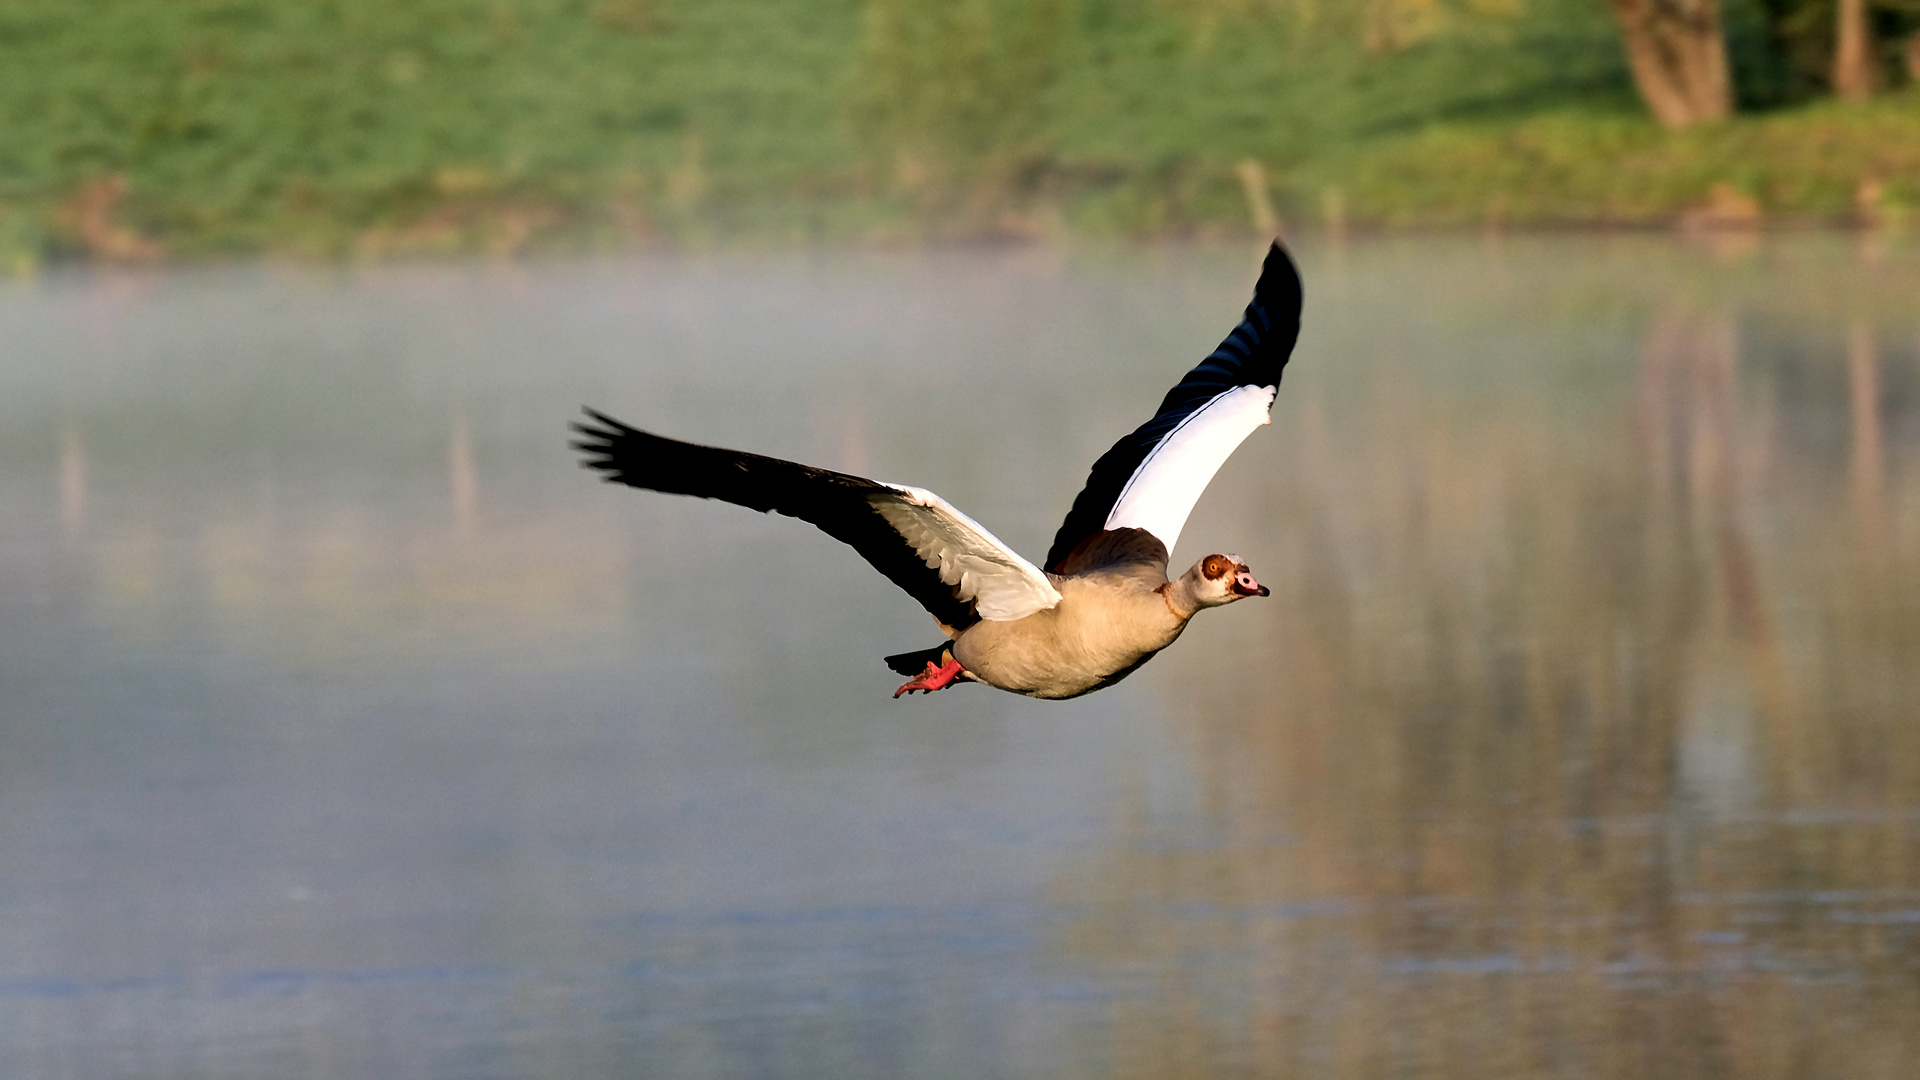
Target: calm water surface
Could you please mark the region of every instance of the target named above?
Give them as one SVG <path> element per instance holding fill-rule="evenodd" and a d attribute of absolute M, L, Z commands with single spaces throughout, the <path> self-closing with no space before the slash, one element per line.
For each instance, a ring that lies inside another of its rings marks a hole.
<path fill-rule="evenodd" d="M 1071 703 L 1035 703 L 975 686 L 896 702 L 881 655 L 936 642 L 926 615 L 837 543 L 785 518 L 596 485 L 573 465 L 562 427 L 582 402 L 656 430 L 932 487 L 1037 557 L 1095 457 L 1234 324 L 1258 260 L 1254 248 L 733 256 L 534 265 L 61 274 L 0 286 L 0 1075 L 25 1078 L 1168 1077 L 1908 1077 L 1920 1048 L 1920 257 L 1901 242 L 1807 236 L 1706 244 L 1643 236 L 1302 242 L 1307 326 L 1274 417 L 1222 472 L 1185 532 L 1178 562 L 1221 548 L 1244 556 L 1275 596 L 1204 616 L 1177 646 L 1120 687 Z"/>

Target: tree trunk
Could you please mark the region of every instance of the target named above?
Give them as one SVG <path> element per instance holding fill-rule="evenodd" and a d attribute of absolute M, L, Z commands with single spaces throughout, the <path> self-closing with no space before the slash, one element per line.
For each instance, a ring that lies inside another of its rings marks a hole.
<path fill-rule="evenodd" d="M 1839 0 L 1836 43 L 1832 79 L 1835 95 L 1844 100 L 1862 101 L 1871 97 L 1875 89 L 1875 71 L 1866 0 Z"/>
<path fill-rule="evenodd" d="M 1620 21 L 1629 63 L 1637 89 L 1660 124 L 1678 130 L 1700 121 L 1724 119 L 1733 113 L 1731 80 L 1717 0 L 1610 0 Z"/>

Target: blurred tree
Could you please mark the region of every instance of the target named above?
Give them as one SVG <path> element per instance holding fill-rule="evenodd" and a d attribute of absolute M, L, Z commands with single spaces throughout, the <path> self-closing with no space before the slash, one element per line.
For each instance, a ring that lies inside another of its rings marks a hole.
<path fill-rule="evenodd" d="M 1724 119 L 1733 113 L 1732 86 L 1718 0 L 1609 0 L 1619 18 L 1634 84 L 1651 112 L 1662 125 L 1677 130 L 1702 121 Z"/>
<path fill-rule="evenodd" d="M 1789 86 L 1782 100 L 1798 100 L 1830 92 L 1844 100 L 1861 100 L 1898 81 L 1920 82 L 1920 0 L 1762 0 L 1760 5 L 1771 46 L 1785 70 Z"/>
<path fill-rule="evenodd" d="M 1836 44 L 1833 54 L 1832 82 L 1834 93 L 1841 99 L 1859 101 L 1871 97 L 1878 81 L 1872 54 L 1872 38 L 1866 0 L 1837 0 Z"/>

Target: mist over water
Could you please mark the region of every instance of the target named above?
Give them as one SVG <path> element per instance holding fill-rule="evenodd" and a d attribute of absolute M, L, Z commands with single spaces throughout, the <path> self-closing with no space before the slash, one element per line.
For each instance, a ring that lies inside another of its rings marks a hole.
<path fill-rule="evenodd" d="M 1905 1076 L 1920 1049 L 1920 361 L 1920 252 L 1898 242 L 1811 235 L 1713 240 L 1599 236 L 1301 240 L 1306 327 L 1274 412 L 1202 498 L 1174 560 L 1233 550 L 1274 594 L 1201 616 L 1178 644 L 1120 686 L 1070 703 L 1037 703 L 973 686 L 897 701 L 881 656 L 938 642 L 931 619 L 848 550 L 797 521 L 598 484 L 574 464 L 563 427 L 583 403 L 659 433 L 778 455 L 936 490 L 1030 557 L 1040 557 L 1091 463 L 1236 323 L 1259 262 L 1255 247 L 666 256 L 616 261 L 327 269 L 270 266 L 40 277 L 0 289 L 0 1072 L 21 1077 L 1579 1076 Z"/>

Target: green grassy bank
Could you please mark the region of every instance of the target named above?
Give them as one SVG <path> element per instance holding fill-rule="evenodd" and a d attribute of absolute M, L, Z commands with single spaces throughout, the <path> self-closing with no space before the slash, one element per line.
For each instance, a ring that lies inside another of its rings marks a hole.
<path fill-rule="evenodd" d="M 1454 225 L 1507 222 L 1518 225 L 1823 224 L 1867 225 L 1904 224 L 1920 199 L 1920 95 L 1907 91 L 1866 105 L 1817 104 L 1669 134 L 1638 117 L 1603 117 L 1572 112 L 1547 114 L 1503 125 L 1448 125 L 1373 145 L 1351 155 L 1313 163 L 1296 178 L 1302 189 L 1314 181 L 1343 194 L 1360 220 L 1383 225 Z"/>
<path fill-rule="evenodd" d="M 1605 6 L 1592 0 L 1322 5 L 1276 0 L 712 0 L 13 0 L 0 7 L 0 260 L 17 268 L 68 257 L 155 258 L 266 252 L 323 257 L 803 240 L 1077 232 L 1137 236 L 1245 230 L 1270 207 L 1281 221 L 1392 225 L 1662 223 L 1707 213 L 1729 220 L 1895 218 L 1920 198 L 1920 100 L 1905 90 L 1870 105 L 1779 108 L 1674 136 L 1640 115 Z M 1755 84 L 1752 33 L 1737 3 L 1728 12 L 1737 67 Z"/>

